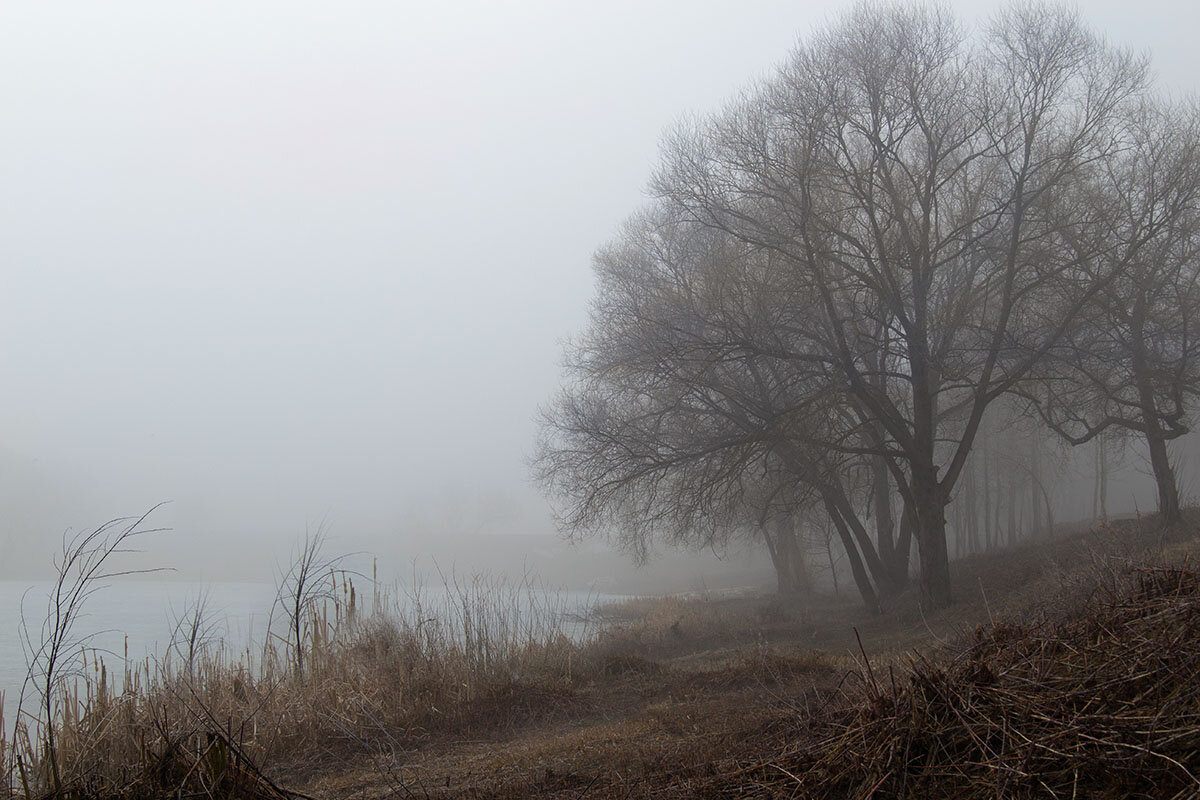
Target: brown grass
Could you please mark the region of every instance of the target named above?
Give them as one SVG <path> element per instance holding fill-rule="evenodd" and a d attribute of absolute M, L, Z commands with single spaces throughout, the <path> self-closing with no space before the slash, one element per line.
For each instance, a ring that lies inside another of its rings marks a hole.
<path fill-rule="evenodd" d="M 57 768 L 64 781 L 60 797 L 230 796 L 277 797 L 289 794 L 268 781 L 255 764 L 318 764 L 382 749 L 408 750 L 443 732 L 510 724 L 514 719 L 541 719 L 568 704 L 580 670 L 582 643 L 562 634 L 554 596 L 496 581 L 478 579 L 453 584 L 448 602 L 435 603 L 417 593 L 398 605 L 377 597 L 378 612 L 362 618 L 337 596 L 308 616 L 303 674 L 295 669 L 295 660 L 278 641 L 266 647 L 255 663 L 248 652 L 234 656 L 219 649 L 203 651 L 190 668 L 171 658 L 130 668 L 119 683 L 96 658 L 87 663 L 83 680 L 74 683 L 56 702 Z M 5 743 L 0 753 L 9 778 L 0 796 L 53 797 L 51 766 L 34 725 L 17 725 L 17 742 Z"/>
<path fill-rule="evenodd" d="M 793 609 L 764 597 L 642 598 L 605 609 L 605 624 L 581 638 L 562 635 L 556 610 L 517 597 L 524 589 L 479 580 L 457 586 L 448 605 L 417 597 L 364 617 L 343 600 L 313 614 L 305 638 L 307 671 L 297 675 L 287 651 L 270 647 L 259 657 L 208 650 L 189 673 L 179 661 L 143 665 L 116 681 L 93 659 L 87 679 L 59 704 L 59 767 L 67 782 L 60 798 L 295 797 L 284 785 L 321 798 L 446 797 L 1052 797 L 1199 796 L 1200 706 L 1190 681 L 1200 668 L 1200 580 L 1183 561 L 1197 550 L 1195 521 L 1164 533 L 1136 519 L 957 563 L 958 604 L 937 613 L 925 613 L 913 592 L 894 601 L 882 618 L 828 600 Z M 48 771 L 34 735 L 18 729 L 17 741 L 0 739 L 0 758 L 10 771 L 9 797 L 48 797 Z"/>
<path fill-rule="evenodd" d="M 715 796 L 761 797 L 1066 798 L 1187 798 L 1200 796 L 1200 685 L 1194 680 L 1200 666 L 1200 574 L 1182 565 L 1135 569 L 1121 588 L 1077 618 L 1032 628 L 1006 623 L 978 632 L 976 641 L 954 660 L 942 664 L 917 655 L 901 673 L 866 671 L 859 690 L 825 709 L 797 732 L 796 743 L 771 759 L 713 779 L 704 790 Z"/>
<path fill-rule="evenodd" d="M 636 656 L 648 659 L 663 659 L 726 647 L 740 639 L 742 644 L 753 643 L 761 620 L 745 602 L 723 602 L 709 597 L 668 596 L 664 597 L 639 597 L 604 605 L 598 611 L 604 626 L 598 631 L 594 646 L 596 652 L 620 658 Z"/>
<path fill-rule="evenodd" d="M 716 797 L 882 798 L 1200 797 L 1200 647 L 1200 577 L 1186 559 L 1198 550 L 1192 524 L 1165 532 L 1131 521 L 1112 529 L 1071 534 L 1043 549 L 1045 556 L 1075 555 L 1076 563 L 1031 564 L 1034 548 L 1021 548 L 995 560 L 980 559 L 959 569 L 996 588 L 921 621 L 907 632 L 915 640 L 961 639 L 898 658 L 860 658 L 855 665 L 817 655 L 813 666 L 769 667 L 775 659 L 789 660 L 775 648 L 762 648 L 757 667 L 734 661 L 700 670 L 657 664 L 658 676 L 643 668 L 623 672 L 627 679 L 671 690 L 647 691 L 640 706 L 611 723 L 597 723 L 564 734 L 520 737 L 409 763 L 404 785 L 418 796 L 496 798 L 540 797 L 635 798 Z M 901 633 L 890 632 L 879 640 L 867 637 L 864 650 L 891 646 Z M 486 782 L 463 780 L 467 768 L 488 775 Z"/>

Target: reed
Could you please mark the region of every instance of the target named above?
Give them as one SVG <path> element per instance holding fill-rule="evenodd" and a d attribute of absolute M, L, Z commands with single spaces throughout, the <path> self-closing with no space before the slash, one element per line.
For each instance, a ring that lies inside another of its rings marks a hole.
<path fill-rule="evenodd" d="M 586 675 L 593 633 L 588 620 L 573 617 L 564 595 L 546 591 L 529 578 L 515 582 L 484 576 L 445 576 L 445 591 L 435 592 L 418 584 L 386 591 L 375 587 L 366 610 L 353 579 L 336 573 L 328 578 L 328 591 L 305 601 L 299 629 L 289 616 L 287 636 L 269 632 L 260 650 L 230 651 L 223 642 L 196 633 L 207 629 L 202 606 L 184 613 L 183 637 L 159 660 L 145 659 L 112 671 L 103 654 L 85 650 L 80 656 L 83 669 L 55 696 L 51 720 L 16 720 L 0 743 L 0 760 L 5 776 L 0 796 L 23 799 L 52 797 L 137 798 L 188 796 L 286 797 L 258 765 L 298 765 L 310 760 L 409 749 L 438 734 L 504 724 L 506 711 L 527 713 L 530 702 L 553 702 Z M 55 748 L 48 751 L 34 725 L 53 730 Z"/>

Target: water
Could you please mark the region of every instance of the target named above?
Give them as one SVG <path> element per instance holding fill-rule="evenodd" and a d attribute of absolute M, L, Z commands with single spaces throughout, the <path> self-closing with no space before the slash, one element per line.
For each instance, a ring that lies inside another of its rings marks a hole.
<path fill-rule="evenodd" d="M 257 651 L 265 634 L 277 589 L 267 583 L 222 583 L 202 584 L 173 581 L 138 580 L 112 582 L 88 598 L 83 613 L 73 628 L 73 639 L 86 638 L 86 648 L 100 650 L 110 674 L 122 674 L 126 652 L 131 661 L 163 657 L 170 645 L 176 621 L 195 605 L 197 598 L 207 592 L 207 617 L 212 626 L 210 635 L 223 641 L 227 652 Z M 0 580 L 0 689 L 4 694 L 4 721 L 9 733 L 16 714 L 17 700 L 27 669 L 20 636 L 21 606 L 24 597 L 24 615 L 36 645 L 52 584 Z M 596 605 L 622 598 L 592 593 L 507 588 L 501 585 L 497 594 L 500 603 L 537 616 L 539 608 L 549 607 L 563 615 L 557 621 L 568 636 L 580 636 L 584 628 L 582 621 Z M 423 610 L 433 615 L 455 614 L 459 590 L 427 587 L 420 591 Z M 402 590 L 388 593 L 402 606 L 411 602 L 410 596 Z"/>
<path fill-rule="evenodd" d="M 163 656 L 169 645 L 174 624 L 205 590 L 209 593 L 208 611 L 213 633 L 237 653 L 259 639 L 265 629 L 276 591 L 273 585 L 262 583 L 228 583 L 204 584 L 148 580 L 112 582 L 89 597 L 71 633 L 74 640 L 100 652 L 110 672 L 123 670 L 125 652 L 134 661 Z M 27 670 L 20 632 L 22 600 L 31 639 L 37 644 L 52 584 L 0 581 L 0 691 L 4 692 L 4 712 L 6 728 L 13 723 L 17 698 Z"/>

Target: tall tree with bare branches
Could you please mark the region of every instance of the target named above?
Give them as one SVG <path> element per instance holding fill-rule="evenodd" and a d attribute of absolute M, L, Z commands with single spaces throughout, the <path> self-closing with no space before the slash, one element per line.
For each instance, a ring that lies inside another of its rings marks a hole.
<path fill-rule="evenodd" d="M 599 287 L 591 328 L 569 352 L 570 384 L 546 411 L 535 467 L 545 486 L 564 501 L 560 523 L 575 535 L 607 529 L 638 555 L 655 538 L 701 546 L 723 540 L 751 520 L 765 521 L 815 504 L 833 514 L 864 602 L 875 609 L 878 595 L 893 588 L 845 485 L 855 477 L 854 454 L 826 446 L 826 440 L 854 438 L 824 367 L 779 356 L 796 348 L 784 344 L 796 306 L 777 291 L 776 261 L 722 232 L 657 212 L 632 219 L 617 242 L 596 256 Z"/>
<path fill-rule="evenodd" d="M 1103 199 L 1109 249 L 1097 257 L 1120 260 L 1120 267 L 1035 371 L 1025 393 L 1046 422 L 1070 444 L 1079 445 L 1113 432 L 1139 437 L 1145 442 L 1157 488 L 1159 508 L 1164 524 L 1180 519 L 1179 494 L 1166 443 L 1186 433 L 1200 386 L 1200 116 L 1195 109 L 1148 103 L 1134 116 L 1132 141 L 1108 165 L 1115 177 L 1112 193 Z"/>
<path fill-rule="evenodd" d="M 658 198 L 677 214 L 771 255 L 788 297 L 807 298 L 794 338 L 806 342 L 792 357 L 824 364 L 886 464 L 916 528 L 924 597 L 935 607 L 951 602 L 945 511 L 989 405 L 1028 375 L 1120 268 L 1123 259 L 1101 257 L 1110 247 L 1104 200 L 1124 179 L 1109 166 L 1130 143 L 1130 112 L 1147 94 L 1146 65 L 1088 31 L 1072 11 L 1033 5 L 1015 6 L 995 19 L 980 38 L 969 37 L 945 9 L 863 5 L 803 45 L 779 73 L 719 116 L 682 126 L 671 138 L 653 185 Z"/>

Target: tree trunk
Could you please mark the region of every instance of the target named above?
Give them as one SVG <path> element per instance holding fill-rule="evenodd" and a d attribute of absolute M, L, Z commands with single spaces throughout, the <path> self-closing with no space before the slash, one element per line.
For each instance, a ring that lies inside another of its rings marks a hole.
<path fill-rule="evenodd" d="M 855 544 L 854 539 L 841 515 L 830 510 L 830 515 L 841 540 L 849 562 L 854 580 L 866 607 L 873 615 L 880 612 L 878 597 L 874 589 Z"/>
<path fill-rule="evenodd" d="M 964 553 L 964 534 L 963 532 L 965 528 L 964 509 L 960 493 L 959 501 L 950 503 L 950 519 L 948 524 L 948 528 L 953 534 L 952 540 L 954 545 L 953 550 L 955 557 L 961 557 Z"/>
<path fill-rule="evenodd" d="M 1107 505 L 1108 477 L 1109 479 L 1108 464 L 1108 457 L 1107 448 L 1102 437 L 1098 437 L 1097 441 L 1099 450 L 1099 473 L 1098 480 L 1099 506 L 1101 518 L 1107 520 L 1108 516 Z"/>
<path fill-rule="evenodd" d="M 990 456 L 987 448 L 981 448 L 980 456 L 982 460 L 983 468 L 983 538 L 982 547 L 985 552 L 992 549 L 993 530 L 992 526 L 991 501 Z"/>
<path fill-rule="evenodd" d="M 883 456 L 877 456 L 871 459 L 872 469 L 872 497 L 876 522 L 876 538 L 878 555 L 885 564 L 891 564 L 894 559 L 894 547 L 893 536 L 895 523 L 893 516 L 889 472 Z"/>
<path fill-rule="evenodd" d="M 782 598 L 793 598 L 797 592 L 794 577 L 791 570 L 792 562 L 779 538 L 779 529 L 776 527 L 776 535 L 774 539 L 767 524 L 763 523 L 759 528 L 765 543 L 777 576 L 777 593 Z"/>
<path fill-rule="evenodd" d="M 1045 484 L 1039 481 L 1039 485 L 1044 503 L 1045 517 L 1045 533 L 1052 536 L 1055 522 L 1051 497 L 1046 488 Z"/>
<path fill-rule="evenodd" d="M 1160 517 L 1163 524 L 1171 524 L 1181 520 L 1181 512 L 1178 491 L 1173 470 L 1169 458 L 1166 441 L 1162 436 L 1147 435 L 1147 440 L 1152 468 L 1157 488 Z"/>
<path fill-rule="evenodd" d="M 833 587 L 836 597 L 840 598 L 840 585 L 838 576 L 836 562 L 833 553 L 833 537 L 826 528 L 825 535 L 825 543 Z"/>
<path fill-rule="evenodd" d="M 893 560 L 889 567 L 895 587 L 899 590 L 907 586 L 909 582 L 909 568 L 914 528 L 912 512 L 906 506 L 902 512 L 901 516 L 899 533 L 896 546 L 893 552 Z"/>
<path fill-rule="evenodd" d="M 1030 438 L 1030 496 L 1031 534 L 1036 537 L 1040 532 L 1041 528 L 1040 467 L 1038 438 L 1035 432 L 1031 431 Z"/>
<path fill-rule="evenodd" d="M 998 548 L 1004 544 L 1003 511 L 1003 504 L 1001 496 L 1002 489 L 1002 485 L 998 479 L 996 485 L 996 501 L 994 505 L 993 528 L 993 537 L 992 548 Z"/>
<path fill-rule="evenodd" d="M 889 575 L 876 551 L 869 535 L 840 486 L 826 487 L 822 493 L 827 512 L 838 519 L 847 526 L 853 537 L 858 543 L 861 556 L 875 584 L 883 595 L 894 595 L 895 591 Z"/>
<path fill-rule="evenodd" d="M 930 360 L 927 333 L 928 275 L 924 274 L 919 282 L 914 282 L 916 333 L 909 343 L 912 395 L 913 448 L 910 455 L 910 485 L 921 569 L 920 585 L 924 601 L 932 608 L 945 608 L 952 602 L 945 514 L 947 495 L 953 488 L 954 476 L 950 476 L 950 485 L 943 486 L 935 459 L 938 437 L 937 389 L 940 383 L 936 368 Z"/>
<path fill-rule="evenodd" d="M 1019 537 L 1023 511 L 1018 505 L 1018 488 L 1015 476 L 1010 473 L 1008 487 L 1008 497 L 1009 521 L 1007 535 L 1007 544 L 1011 546 Z"/>
<path fill-rule="evenodd" d="M 921 572 L 920 586 L 923 598 L 931 608 L 946 608 L 953 602 L 951 586 L 946 534 L 945 503 L 942 491 L 936 479 L 936 468 L 927 467 L 914 471 L 912 490 L 916 504 L 917 537 Z"/>
<path fill-rule="evenodd" d="M 778 538 L 783 546 L 782 550 L 790 565 L 790 570 L 796 595 L 805 596 L 811 593 L 811 581 L 806 562 L 804 551 L 794 516 L 788 515 L 779 519 L 778 526 L 779 534 Z"/>
<path fill-rule="evenodd" d="M 858 570 L 862 570 L 864 557 L 876 584 L 884 591 L 891 585 L 874 545 L 854 510 L 842 486 L 836 478 L 819 486 L 819 491 L 826 510 L 833 519 L 838 532 L 842 536 L 848 558 L 855 576 L 855 581 L 859 582 Z M 784 446 L 780 451 L 790 469 L 803 479 L 815 485 L 819 469 L 813 462 L 804 458 L 798 448 Z M 878 608 L 870 578 L 864 573 L 867 588 L 872 594 L 867 606 Z M 859 546 L 854 545 L 855 538 L 859 541 Z"/>
<path fill-rule="evenodd" d="M 967 478 L 967 509 L 969 552 L 973 555 L 981 550 L 980 542 L 978 508 L 977 468 L 974 464 L 969 467 Z"/>
<path fill-rule="evenodd" d="M 1161 523 L 1167 525 L 1178 522 L 1181 517 L 1178 490 L 1167 450 L 1167 439 L 1155 396 L 1153 373 L 1145 347 L 1146 338 L 1145 327 L 1149 315 L 1144 304 L 1139 301 L 1132 310 L 1135 347 L 1132 366 L 1139 396 L 1145 436 L 1148 446 L 1152 469 L 1157 488 Z"/>

